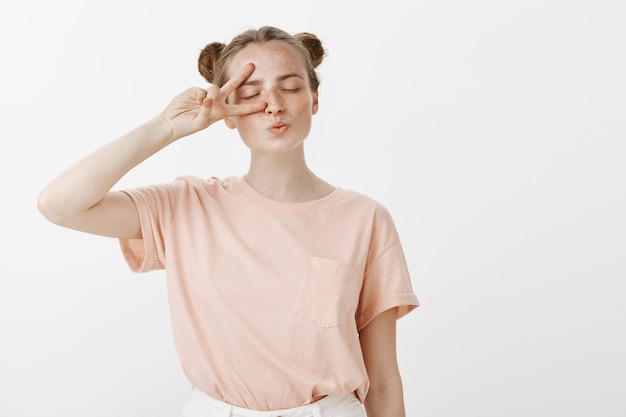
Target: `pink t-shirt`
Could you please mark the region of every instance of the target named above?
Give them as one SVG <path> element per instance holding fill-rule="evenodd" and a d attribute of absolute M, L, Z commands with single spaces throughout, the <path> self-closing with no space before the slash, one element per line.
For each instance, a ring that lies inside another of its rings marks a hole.
<path fill-rule="evenodd" d="M 285 203 L 269 199 L 250 186 L 243 177 L 229 177 L 223 180 L 182 177 L 173 182 L 125 191 L 138 207 L 143 239 L 120 241 L 125 258 L 133 272 L 166 268 L 174 341 L 184 371 L 192 384 L 209 395 L 236 406 L 257 410 L 275 410 L 295 407 L 310 403 L 327 395 L 342 395 L 355 391 L 362 401 L 370 387 L 357 333 L 381 312 L 396 307 L 398 319 L 418 306 L 397 232 L 388 211 L 376 201 L 357 193 L 339 188 L 324 198 L 306 203 Z"/>

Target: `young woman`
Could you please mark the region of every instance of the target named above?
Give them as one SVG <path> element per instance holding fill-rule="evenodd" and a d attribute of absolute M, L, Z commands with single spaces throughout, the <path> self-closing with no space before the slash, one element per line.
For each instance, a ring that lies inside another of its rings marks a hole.
<path fill-rule="evenodd" d="M 318 38 L 310 34 L 290 35 L 274 27 L 265 27 L 240 34 L 228 44 L 209 43 L 199 56 L 199 71 L 210 84 L 207 89 L 191 88 L 174 98 L 160 115 L 82 159 L 61 174 L 43 190 L 38 201 L 39 210 L 52 222 L 72 229 L 120 239 L 123 254 L 131 269 L 137 272 L 166 268 L 175 345 L 183 368 L 194 388 L 182 415 L 195 417 L 232 416 L 277 416 L 355 416 L 404 417 L 403 391 L 396 356 L 396 320 L 419 305 L 412 289 L 404 255 L 392 220 L 385 207 L 363 195 L 336 187 L 320 179 L 306 165 L 303 145 L 318 107 L 318 78 L 315 69 L 323 60 L 324 50 Z M 252 155 L 246 175 L 205 179 L 187 176 L 168 183 L 121 191 L 110 191 L 120 178 L 139 163 L 175 141 L 199 131 L 220 120 L 237 131 Z"/>

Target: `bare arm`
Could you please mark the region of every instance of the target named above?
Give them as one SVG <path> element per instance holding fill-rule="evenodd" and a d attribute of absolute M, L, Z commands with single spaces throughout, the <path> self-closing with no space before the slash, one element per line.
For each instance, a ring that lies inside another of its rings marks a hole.
<path fill-rule="evenodd" d="M 212 85 L 207 90 L 191 88 L 175 97 L 160 115 L 92 153 L 71 166 L 50 183 L 39 195 L 38 207 L 44 216 L 54 223 L 73 229 L 105 236 L 121 238 L 141 238 L 139 217 L 133 202 L 126 194 L 110 190 L 127 172 L 152 155 L 178 139 L 204 129 L 215 122 L 226 117 L 263 111 L 265 104 L 230 105 L 226 103 L 226 97 L 254 71 L 254 66 L 248 63 L 239 74 L 231 79 L 221 89 Z"/>
<path fill-rule="evenodd" d="M 120 178 L 138 164 L 171 142 L 171 135 L 167 133 L 166 126 L 156 118 L 116 140 L 109 143 L 77 162 L 62 173 L 41 192 L 38 201 L 38 206 L 43 215 L 54 223 L 73 229 L 112 237 L 127 238 L 140 237 L 139 218 L 133 203 L 128 196 L 120 192 L 109 191 Z"/>
<path fill-rule="evenodd" d="M 365 402 L 365 406 L 368 417 L 405 417 L 402 381 L 397 363 L 396 346 L 396 313 L 395 308 L 381 313 L 370 322 L 360 333 L 360 341 L 366 367 L 370 381 L 370 387 Z"/>

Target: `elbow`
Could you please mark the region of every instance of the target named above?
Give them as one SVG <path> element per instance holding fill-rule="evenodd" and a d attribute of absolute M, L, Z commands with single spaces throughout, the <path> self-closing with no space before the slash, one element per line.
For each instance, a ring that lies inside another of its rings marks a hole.
<path fill-rule="evenodd" d="M 62 205 L 45 188 L 39 195 L 37 201 L 37 207 L 39 211 L 46 219 L 55 224 L 63 226 L 67 217 L 62 208 Z"/>
<path fill-rule="evenodd" d="M 37 208 L 42 215 L 48 220 L 54 223 L 57 223 L 56 218 L 57 220 L 58 215 L 55 215 L 52 202 L 50 197 L 45 189 L 39 194 L 37 201 Z"/>
<path fill-rule="evenodd" d="M 382 381 L 374 381 L 370 386 L 364 403 L 368 416 L 392 416 L 405 417 L 403 389 L 400 377 Z"/>

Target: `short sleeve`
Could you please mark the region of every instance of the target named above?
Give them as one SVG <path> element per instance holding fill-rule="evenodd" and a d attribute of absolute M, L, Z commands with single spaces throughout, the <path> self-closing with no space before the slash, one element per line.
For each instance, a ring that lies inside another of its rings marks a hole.
<path fill-rule="evenodd" d="M 417 308 L 419 304 L 417 297 L 413 290 L 409 271 L 403 249 L 392 221 L 387 212 L 383 211 L 375 228 L 370 247 L 373 253 L 370 264 L 366 268 L 357 311 L 356 315 L 357 327 L 359 331 L 378 315 L 388 309 L 395 308 L 398 319 Z"/>
<path fill-rule="evenodd" d="M 123 190 L 131 199 L 135 205 L 139 215 L 142 239 L 119 239 L 122 254 L 130 269 L 134 272 L 146 272 L 165 268 L 166 238 L 167 231 L 173 220 L 183 184 L 181 181 L 163 184 L 143 187 L 133 189 Z"/>

